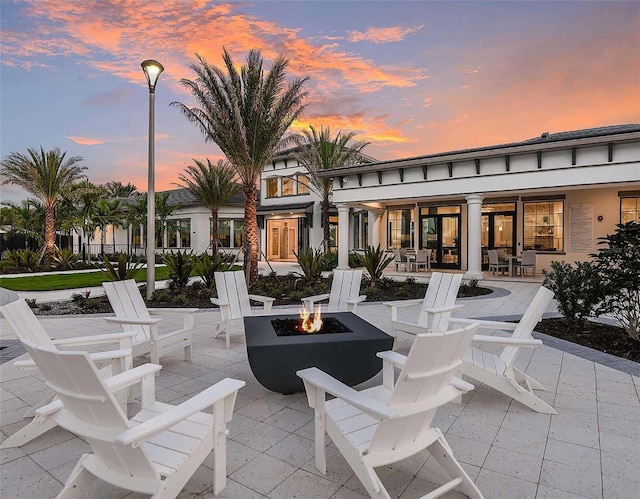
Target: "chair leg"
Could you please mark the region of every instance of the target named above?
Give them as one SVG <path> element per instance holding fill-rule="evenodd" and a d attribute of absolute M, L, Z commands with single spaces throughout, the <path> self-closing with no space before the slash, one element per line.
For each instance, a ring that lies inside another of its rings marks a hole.
<path fill-rule="evenodd" d="M 434 458 L 452 479 L 459 478 L 463 480 L 457 488 L 466 495 L 472 499 L 485 499 L 481 492 L 454 456 L 450 447 L 439 429 L 434 428 L 439 434 L 439 438 L 432 443 L 428 450 Z"/>
<path fill-rule="evenodd" d="M 74 468 L 62 491 L 61 491 L 57 497 L 59 499 L 81 499 L 91 486 L 95 480 L 94 476 L 84 468 L 83 463 L 89 456 L 89 454 L 84 454 Z"/>
<path fill-rule="evenodd" d="M 9 437 L 0 445 L 0 449 L 4 449 L 20 447 L 45 433 L 56 426 L 56 423 L 41 416 L 36 416 L 32 421 Z"/>
<path fill-rule="evenodd" d="M 190 343 L 189 345 L 184 348 L 184 360 L 187 361 L 191 361 L 192 359 L 192 344 Z"/>

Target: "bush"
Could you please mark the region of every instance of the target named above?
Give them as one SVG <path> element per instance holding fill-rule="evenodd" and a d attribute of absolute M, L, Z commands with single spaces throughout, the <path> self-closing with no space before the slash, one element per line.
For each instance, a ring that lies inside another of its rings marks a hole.
<path fill-rule="evenodd" d="M 168 269 L 169 281 L 169 287 L 172 289 L 181 289 L 187 286 L 192 272 L 194 268 L 194 257 L 191 251 L 187 252 L 186 250 L 183 252 L 171 252 L 164 255 L 164 261 Z"/>
<path fill-rule="evenodd" d="M 348 254 L 348 264 L 350 268 L 357 268 L 361 266 L 358 252 L 352 251 Z"/>
<path fill-rule="evenodd" d="M 108 278 L 112 281 L 119 281 L 131 279 L 134 279 L 142 266 L 142 257 L 138 257 L 134 262 L 134 255 L 127 255 L 121 251 L 117 258 L 117 270 L 114 266 L 105 256 L 103 260 L 105 267 L 103 270 Z"/>
<path fill-rule="evenodd" d="M 79 255 L 73 253 L 72 249 L 58 249 L 55 254 L 53 258 L 54 261 L 60 269 L 69 269 L 74 268 L 75 264 L 79 259 Z"/>
<path fill-rule="evenodd" d="M 360 266 L 364 267 L 371 282 L 371 287 L 375 287 L 377 282 L 379 282 L 382 276 L 382 272 L 387 265 L 393 261 L 393 256 L 388 254 L 385 250 L 381 250 L 379 245 L 375 248 L 372 246 L 367 246 L 364 251 L 364 255 L 358 255 Z"/>
<path fill-rule="evenodd" d="M 211 257 L 206 251 L 200 255 L 194 257 L 193 269 L 196 275 L 200 277 L 207 289 L 212 290 L 215 286 L 215 272 L 222 272 L 231 270 L 235 259 L 234 255 L 217 252 Z"/>
<path fill-rule="evenodd" d="M 620 322 L 633 340 L 640 341 L 640 224 L 633 222 L 625 224 L 618 224 L 615 233 L 601 238 L 598 244 L 604 246 L 599 249 L 597 254 L 592 255 L 595 259 L 595 270 L 601 281 L 601 300 L 596 312 L 610 314 Z"/>
<path fill-rule="evenodd" d="M 308 247 L 297 254 L 296 255 L 298 262 L 302 270 L 302 275 L 307 282 L 318 281 L 321 277 L 325 255 L 322 251 Z"/>
<path fill-rule="evenodd" d="M 322 268 L 321 270 L 326 272 L 333 271 L 338 265 L 338 257 L 337 252 L 325 251 L 323 254 L 322 264 Z"/>
<path fill-rule="evenodd" d="M 590 316 L 594 316 L 596 308 L 601 299 L 599 278 L 591 262 L 576 262 L 575 269 L 570 263 L 554 261 L 551 264 L 552 271 L 543 271 L 545 278 L 543 285 L 553 291 L 560 311 L 567 322 L 570 329 L 582 328 Z"/>
<path fill-rule="evenodd" d="M 25 299 L 25 301 L 30 308 L 34 309 L 38 308 L 35 297 L 34 299 Z"/>
<path fill-rule="evenodd" d="M 172 294 L 165 290 L 158 290 L 153 292 L 152 297 L 152 301 L 162 303 L 169 303 L 171 302 Z"/>

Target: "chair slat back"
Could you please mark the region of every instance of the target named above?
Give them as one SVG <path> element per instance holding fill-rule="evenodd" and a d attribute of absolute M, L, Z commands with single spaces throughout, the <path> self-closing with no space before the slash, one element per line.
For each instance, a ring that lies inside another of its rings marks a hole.
<path fill-rule="evenodd" d="M 521 265 L 524 266 L 535 266 L 536 260 L 536 251 L 534 250 L 525 250 L 522 254 Z"/>
<path fill-rule="evenodd" d="M 16 334 L 19 340 L 24 341 L 30 341 L 36 345 L 48 348 L 52 350 L 57 349 L 42 325 L 24 299 L 19 300 L 6 304 L 0 308 L 0 310 Z"/>
<path fill-rule="evenodd" d="M 142 319 L 149 319 L 150 315 L 135 280 L 131 279 L 122 281 L 106 282 L 102 283 L 112 308 L 117 318 Z M 124 331 L 130 331 L 137 334 L 133 339 L 134 344 L 141 343 L 150 339 L 150 330 L 149 326 L 143 325 L 138 325 L 126 324 L 122 326 Z"/>
<path fill-rule="evenodd" d="M 389 407 L 423 403 L 427 406 L 427 401 L 438 397 L 441 392 L 449 387 L 452 378 L 461 366 L 464 353 L 469 347 L 477 328 L 477 323 L 462 328 L 442 333 L 433 333 L 417 335 L 409 352 L 406 363 L 400 374 L 388 402 Z M 390 453 L 395 452 L 402 454 L 407 446 L 411 446 L 417 441 L 430 429 L 437 406 L 410 416 L 381 421 L 379 424 L 369 449 L 369 454 L 376 452 Z"/>
<path fill-rule="evenodd" d="M 431 249 L 418 249 L 416 253 L 416 263 L 426 263 L 430 257 L 431 255 Z"/>
<path fill-rule="evenodd" d="M 358 297 L 359 295 L 362 276 L 362 270 L 335 270 L 333 278 L 328 307 L 328 312 L 339 312 L 348 310 L 347 300 Z"/>
<path fill-rule="evenodd" d="M 96 458 L 105 466 L 118 473 L 143 479 L 157 479 L 157 472 L 143 448 L 124 445 L 115 442 L 115 436 L 131 427 L 130 423 L 111 392 L 104 383 L 93 361 L 83 352 L 64 352 L 38 347 L 29 341 L 25 346 L 47 380 L 47 384 L 58 396 L 63 404 L 62 414 L 55 414 L 57 423 L 69 431 L 86 439 L 93 451 Z"/>
<path fill-rule="evenodd" d="M 448 323 L 451 313 L 436 314 L 432 319 L 432 324 L 427 323 L 430 319 L 427 309 L 454 305 L 462 279 L 462 274 L 444 273 L 434 272 L 431 277 L 421 308 L 417 324 L 423 326 L 436 330 L 446 331 L 448 328 Z"/>
<path fill-rule="evenodd" d="M 488 250 L 488 257 L 490 265 L 497 265 L 499 262 L 498 254 L 497 250 Z"/>
<path fill-rule="evenodd" d="M 532 333 L 537 323 L 541 320 L 542 316 L 551 302 L 554 296 L 553 292 L 545 287 L 541 287 L 536 294 L 512 334 L 512 338 L 524 339 L 528 339 L 532 338 Z M 515 359 L 521 347 L 505 347 L 500 357 L 507 365 L 511 365 Z"/>
<path fill-rule="evenodd" d="M 252 315 L 248 294 L 248 291 L 245 278 L 243 271 L 231 271 L 227 272 L 215 272 L 214 274 L 218 298 L 229 303 L 229 309 L 230 317 L 223 317 L 223 319 L 238 319 L 243 317 Z"/>

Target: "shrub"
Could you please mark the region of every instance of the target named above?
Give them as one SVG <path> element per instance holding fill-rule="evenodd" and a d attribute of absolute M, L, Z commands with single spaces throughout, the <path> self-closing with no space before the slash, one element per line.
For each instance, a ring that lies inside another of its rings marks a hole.
<path fill-rule="evenodd" d="M 367 246 L 364 251 L 364 255 L 358 255 L 360 266 L 364 267 L 371 282 L 371 287 L 375 287 L 377 282 L 379 282 L 382 276 L 382 272 L 387 265 L 393 261 L 393 256 L 388 254 L 386 251 L 380 249 L 380 244 L 375 248 L 372 246 Z"/>
<path fill-rule="evenodd" d="M 53 258 L 54 261 L 60 269 L 69 269 L 73 268 L 75 264 L 79 259 L 79 255 L 74 254 L 71 249 L 58 249 L 55 254 Z"/>
<path fill-rule="evenodd" d="M 321 277 L 321 273 L 323 269 L 324 255 L 322 251 L 308 247 L 297 254 L 296 255 L 298 262 L 302 270 L 302 276 L 309 282 L 319 280 Z"/>
<path fill-rule="evenodd" d="M 172 288 L 181 289 L 187 286 L 194 267 L 194 257 L 191 251 L 187 252 L 186 250 L 183 252 L 171 252 L 164 255 L 164 261 L 168 269 L 169 281 L 169 287 Z"/>
<path fill-rule="evenodd" d="M 38 308 L 35 297 L 34 299 L 25 299 L 25 301 L 30 308 L 34 309 Z"/>
<path fill-rule="evenodd" d="M 119 252 L 117 259 L 117 270 L 114 266 L 105 256 L 103 260 L 105 267 L 103 270 L 108 278 L 112 281 L 119 281 L 131 279 L 134 279 L 142 266 L 142 257 L 138 257 L 134 262 L 134 256 Z"/>
<path fill-rule="evenodd" d="M 184 294 L 178 294 L 173 297 L 173 303 L 179 306 L 183 306 L 187 304 L 188 303 L 188 299 L 186 295 Z"/>
<path fill-rule="evenodd" d="M 322 266 L 322 271 L 333 271 L 338 265 L 338 257 L 337 252 L 326 251 L 323 253 Z"/>
<path fill-rule="evenodd" d="M 157 290 L 153 292 L 152 297 L 152 301 L 157 302 L 163 303 L 167 303 L 171 302 L 171 295 L 168 291 L 164 290 Z"/>
<path fill-rule="evenodd" d="M 601 281 L 601 300 L 596 312 L 611 314 L 625 328 L 632 339 L 640 342 L 640 224 L 633 222 L 624 224 L 618 224 L 616 233 L 599 238 L 601 247 L 596 254 L 592 255 L 595 259 L 595 270 Z"/>
<path fill-rule="evenodd" d="M 348 264 L 350 268 L 357 268 L 361 266 L 358 253 L 354 251 L 350 251 L 348 255 Z"/>
<path fill-rule="evenodd" d="M 596 306 L 600 300 L 599 289 L 599 279 L 594 267 L 590 262 L 576 262 L 575 269 L 570 263 L 554 261 L 551 264 L 552 271 L 543 271 L 545 278 L 543 285 L 553 291 L 560 311 L 567 322 L 570 329 L 574 329 L 584 326 L 588 318 L 595 315 Z"/>
<path fill-rule="evenodd" d="M 235 257 L 232 255 L 219 252 L 211 256 L 206 251 L 200 255 L 194 257 L 193 271 L 199 276 L 207 289 L 213 289 L 215 285 L 215 272 L 231 271 Z"/>
<path fill-rule="evenodd" d="M 2 253 L 3 264 L 10 268 L 15 269 L 19 269 L 21 265 L 20 255 L 19 250 L 7 250 Z"/>
<path fill-rule="evenodd" d="M 367 286 L 369 287 L 364 287 L 361 292 L 362 295 L 366 295 L 367 299 L 367 301 L 379 301 L 382 296 L 382 292 L 379 288 L 371 286 Z"/>

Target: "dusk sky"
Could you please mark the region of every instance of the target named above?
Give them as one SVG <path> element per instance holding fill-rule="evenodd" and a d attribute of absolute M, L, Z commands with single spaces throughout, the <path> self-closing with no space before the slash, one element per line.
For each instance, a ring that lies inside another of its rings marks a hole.
<path fill-rule="evenodd" d="M 0 155 L 25 151 L 29 147 L 59 148 L 83 157 L 89 179 L 98 184 L 113 180 L 133 183 L 144 192 L 147 188 L 148 88 L 139 62 L 152 57 L 165 65 L 156 92 L 156 190 L 169 189 L 192 158 L 217 160 L 223 156 L 214 144 L 205 144 L 202 135 L 169 102 L 193 103 L 178 81 L 192 76 L 185 63 L 197 52 L 218 66 L 224 45 L 239 65 L 250 48 L 259 48 L 268 62 L 281 52 L 290 59 L 290 75 L 310 77 L 306 112 L 294 128 L 330 125 L 333 132 L 348 130 L 371 142 L 365 153 L 382 160 L 524 140 L 545 133 L 640 122 L 640 2 L 474 2 L 382 1 L 216 2 L 205 0 L 0 0 L 1 17 L 0 114 Z M 11 186 L 2 186 L 2 200 L 20 200 L 27 195 Z"/>

